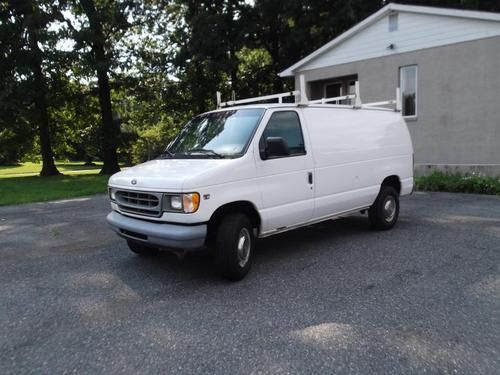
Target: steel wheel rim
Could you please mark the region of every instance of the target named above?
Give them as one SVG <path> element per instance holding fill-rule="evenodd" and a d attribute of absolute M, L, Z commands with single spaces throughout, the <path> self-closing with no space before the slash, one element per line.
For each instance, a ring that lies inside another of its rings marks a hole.
<path fill-rule="evenodd" d="M 390 196 L 388 196 L 385 201 L 383 207 L 383 212 L 384 218 L 386 222 L 391 222 L 394 218 L 396 214 L 396 201 L 394 197 Z"/>
<path fill-rule="evenodd" d="M 251 238 L 250 233 L 247 228 L 242 228 L 238 236 L 237 245 L 237 255 L 238 263 L 241 268 L 245 267 L 248 262 L 250 256 L 251 242 Z"/>

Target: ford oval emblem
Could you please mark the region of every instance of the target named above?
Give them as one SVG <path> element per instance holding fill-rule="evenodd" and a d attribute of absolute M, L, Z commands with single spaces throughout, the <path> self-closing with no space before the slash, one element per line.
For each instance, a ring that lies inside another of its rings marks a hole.
<path fill-rule="evenodd" d="M 136 179 L 132 179 L 131 182 L 132 185 L 136 185 L 137 184 L 137 180 Z"/>

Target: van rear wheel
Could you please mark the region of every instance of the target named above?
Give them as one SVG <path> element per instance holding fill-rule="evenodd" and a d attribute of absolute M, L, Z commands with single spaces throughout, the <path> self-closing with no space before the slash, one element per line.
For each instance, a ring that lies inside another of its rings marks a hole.
<path fill-rule="evenodd" d="M 370 208 L 368 214 L 370 222 L 373 228 L 380 230 L 387 230 L 392 228 L 396 224 L 399 214 L 399 195 L 395 189 L 391 186 L 386 186 L 382 185 L 376 200 Z"/>
<path fill-rule="evenodd" d="M 219 273 L 224 277 L 232 281 L 238 281 L 244 278 L 248 273 L 250 269 L 253 256 L 254 243 L 253 228 L 250 220 L 246 215 L 239 213 L 224 216 L 217 230 L 215 249 L 215 260 Z"/>
<path fill-rule="evenodd" d="M 146 246 L 142 244 L 135 242 L 127 240 L 127 244 L 130 250 L 135 253 L 142 256 L 151 256 L 157 254 L 159 250 L 157 248 Z"/>

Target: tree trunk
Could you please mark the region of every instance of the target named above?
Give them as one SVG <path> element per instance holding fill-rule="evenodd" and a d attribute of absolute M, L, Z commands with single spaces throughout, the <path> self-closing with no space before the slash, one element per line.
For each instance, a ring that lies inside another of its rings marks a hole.
<path fill-rule="evenodd" d="M 197 110 L 197 114 L 204 113 L 207 109 L 205 99 L 205 92 L 202 85 L 197 85 L 194 87 L 192 87 L 193 98 L 193 102 L 194 102 Z M 195 71 L 196 77 L 200 78 L 201 76 L 205 81 L 203 70 L 203 68 L 197 59 L 194 63 L 195 67 Z"/>
<path fill-rule="evenodd" d="M 100 172 L 100 174 L 112 174 L 120 171 L 117 154 L 117 144 L 119 129 L 113 119 L 111 102 L 109 78 L 108 76 L 107 69 L 99 68 L 99 62 L 98 65 L 97 72 L 99 91 L 99 98 L 102 120 L 101 135 L 102 139 L 103 157 L 103 167 Z"/>
<path fill-rule="evenodd" d="M 103 157 L 103 167 L 99 174 L 113 174 L 120 170 L 118 162 L 117 149 L 118 140 L 120 131 L 118 125 L 113 121 L 111 98 L 111 91 L 108 73 L 110 64 L 109 58 L 106 56 L 104 44 L 104 36 L 99 18 L 95 6 L 94 0 L 80 0 L 83 9 L 89 21 L 90 28 L 94 35 L 91 45 L 98 82 L 99 90 L 99 100 L 102 120 L 101 129 L 101 137 Z"/>
<path fill-rule="evenodd" d="M 27 8 L 28 12 L 24 15 L 28 18 L 27 27 L 29 42 L 32 57 L 30 64 L 34 76 L 35 92 L 34 102 L 37 115 L 38 130 L 41 149 L 42 165 L 40 176 L 48 176 L 61 175 L 55 164 L 51 145 L 50 124 L 46 98 L 47 92 L 47 88 L 42 68 L 42 53 L 38 45 L 38 35 L 40 27 L 37 14 L 35 14 L 33 4 L 30 2 Z"/>
<path fill-rule="evenodd" d="M 34 103 L 38 113 L 38 122 L 42 161 L 42 169 L 39 176 L 52 176 L 61 174 L 58 170 L 55 164 L 51 144 L 49 119 L 46 102 L 44 94 L 38 95 Z"/>

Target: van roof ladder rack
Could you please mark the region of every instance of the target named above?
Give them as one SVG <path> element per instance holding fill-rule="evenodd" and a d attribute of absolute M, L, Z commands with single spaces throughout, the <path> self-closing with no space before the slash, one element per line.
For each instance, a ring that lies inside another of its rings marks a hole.
<path fill-rule="evenodd" d="M 366 104 L 362 104 L 362 108 L 383 109 L 389 109 L 387 108 L 380 108 L 381 106 L 392 105 L 396 105 L 395 109 L 393 110 L 400 112 L 402 107 L 401 99 L 400 88 L 396 88 L 396 99 L 384 101 L 367 103 Z"/>
<path fill-rule="evenodd" d="M 287 92 L 275 94 L 256 97 L 244 99 L 237 100 L 233 100 L 224 102 L 221 101 L 221 93 L 217 90 L 217 108 L 220 108 L 229 106 L 233 106 L 242 104 L 246 104 L 255 103 L 263 101 L 278 99 L 278 103 L 283 103 L 283 98 L 287 97 L 296 96 L 301 93 L 297 90 L 295 91 Z"/>
<path fill-rule="evenodd" d="M 303 106 L 306 106 L 311 104 L 318 105 L 327 105 L 330 107 L 349 108 L 358 109 L 373 109 L 400 112 L 402 108 L 400 87 L 396 89 L 396 99 L 366 103 L 362 103 L 360 95 L 360 88 L 359 81 L 355 81 L 355 93 L 341 96 L 325 98 L 314 100 L 308 100 L 306 91 L 304 75 L 299 76 L 300 89 L 294 91 L 250 98 L 237 100 L 234 99 L 230 101 L 222 102 L 221 97 L 221 93 L 217 90 L 217 109 L 230 106 L 245 104 L 256 103 L 264 101 L 278 99 L 278 103 L 283 103 L 283 98 L 294 96 L 296 104 Z M 341 104 L 339 103 L 344 100 L 350 100 L 352 104 Z M 384 107 L 388 105 L 395 105 L 394 109 Z M 335 104 L 329 104 L 333 102 Z"/>

